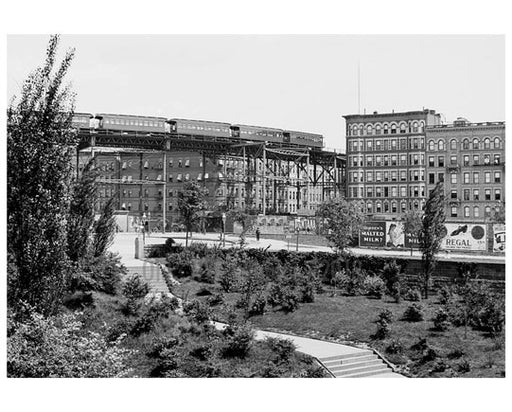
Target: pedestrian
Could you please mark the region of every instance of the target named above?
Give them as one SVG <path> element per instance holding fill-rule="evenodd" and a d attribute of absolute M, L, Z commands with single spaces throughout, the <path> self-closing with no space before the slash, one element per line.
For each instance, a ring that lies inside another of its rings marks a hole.
<path fill-rule="evenodd" d="M 260 239 L 260 231 L 259 226 L 256 230 L 256 240 L 259 241 Z"/>

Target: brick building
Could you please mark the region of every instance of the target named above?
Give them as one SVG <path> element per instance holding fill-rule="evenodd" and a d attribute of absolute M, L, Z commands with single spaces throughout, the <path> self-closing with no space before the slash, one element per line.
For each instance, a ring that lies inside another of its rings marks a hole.
<path fill-rule="evenodd" d="M 505 122 L 471 123 L 465 119 L 459 117 L 453 124 L 432 126 L 426 129 L 427 148 L 427 188 L 430 192 L 438 181 L 444 182 L 445 194 L 448 203 L 446 213 L 447 221 L 468 222 L 488 222 L 494 213 L 504 207 L 505 195 Z"/>
<path fill-rule="evenodd" d="M 422 208 L 426 198 L 426 177 L 425 142 L 426 128 L 441 124 L 440 115 L 433 110 L 418 111 L 348 115 L 342 117 L 346 119 L 347 163 L 347 199 L 352 200 L 360 200 L 362 207 L 368 218 L 376 220 L 387 219 L 397 219 L 408 210 Z"/>

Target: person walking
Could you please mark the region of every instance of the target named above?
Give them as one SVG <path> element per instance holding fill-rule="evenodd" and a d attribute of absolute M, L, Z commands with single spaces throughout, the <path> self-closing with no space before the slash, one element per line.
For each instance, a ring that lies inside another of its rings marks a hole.
<path fill-rule="evenodd" d="M 256 239 L 259 243 L 260 237 L 260 231 L 259 227 L 257 228 L 255 234 L 256 232 Z"/>

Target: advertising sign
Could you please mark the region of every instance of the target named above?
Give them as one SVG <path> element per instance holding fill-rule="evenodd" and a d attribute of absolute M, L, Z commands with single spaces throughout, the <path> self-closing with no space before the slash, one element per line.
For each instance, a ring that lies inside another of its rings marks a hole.
<path fill-rule="evenodd" d="M 405 235 L 405 247 L 409 249 L 419 249 L 419 240 L 418 233 L 414 233 L 406 232 Z"/>
<path fill-rule="evenodd" d="M 494 224 L 493 227 L 493 251 L 496 252 L 505 252 L 505 225 L 503 224 Z"/>
<path fill-rule="evenodd" d="M 404 226 L 402 222 L 396 221 L 386 221 L 386 247 L 402 248 L 404 247 L 405 241 Z"/>
<path fill-rule="evenodd" d="M 487 250 L 487 242 L 486 229 L 485 225 L 454 223 L 445 223 L 446 234 L 442 241 L 441 248 L 447 250 L 483 251 Z"/>
<path fill-rule="evenodd" d="M 386 240 L 386 222 L 365 222 L 360 230 L 359 235 L 359 246 L 374 247 L 381 247 L 385 246 Z"/>

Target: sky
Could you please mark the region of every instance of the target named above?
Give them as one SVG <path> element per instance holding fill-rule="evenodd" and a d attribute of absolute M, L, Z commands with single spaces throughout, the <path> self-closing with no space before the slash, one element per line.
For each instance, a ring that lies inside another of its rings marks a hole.
<path fill-rule="evenodd" d="M 345 123 L 342 116 L 348 114 L 435 109 L 448 124 L 461 115 L 473 122 L 505 120 L 505 37 L 497 35 L 184 35 L 64 35 L 61 39 L 60 53 L 74 46 L 76 55 L 67 77 L 76 93 L 76 111 L 132 114 L 209 120 L 265 126 L 324 134 L 326 147 L 345 150 Z M 43 62 L 48 35 L 8 35 L 7 40 L 7 102 L 19 90 L 28 73 Z"/>

